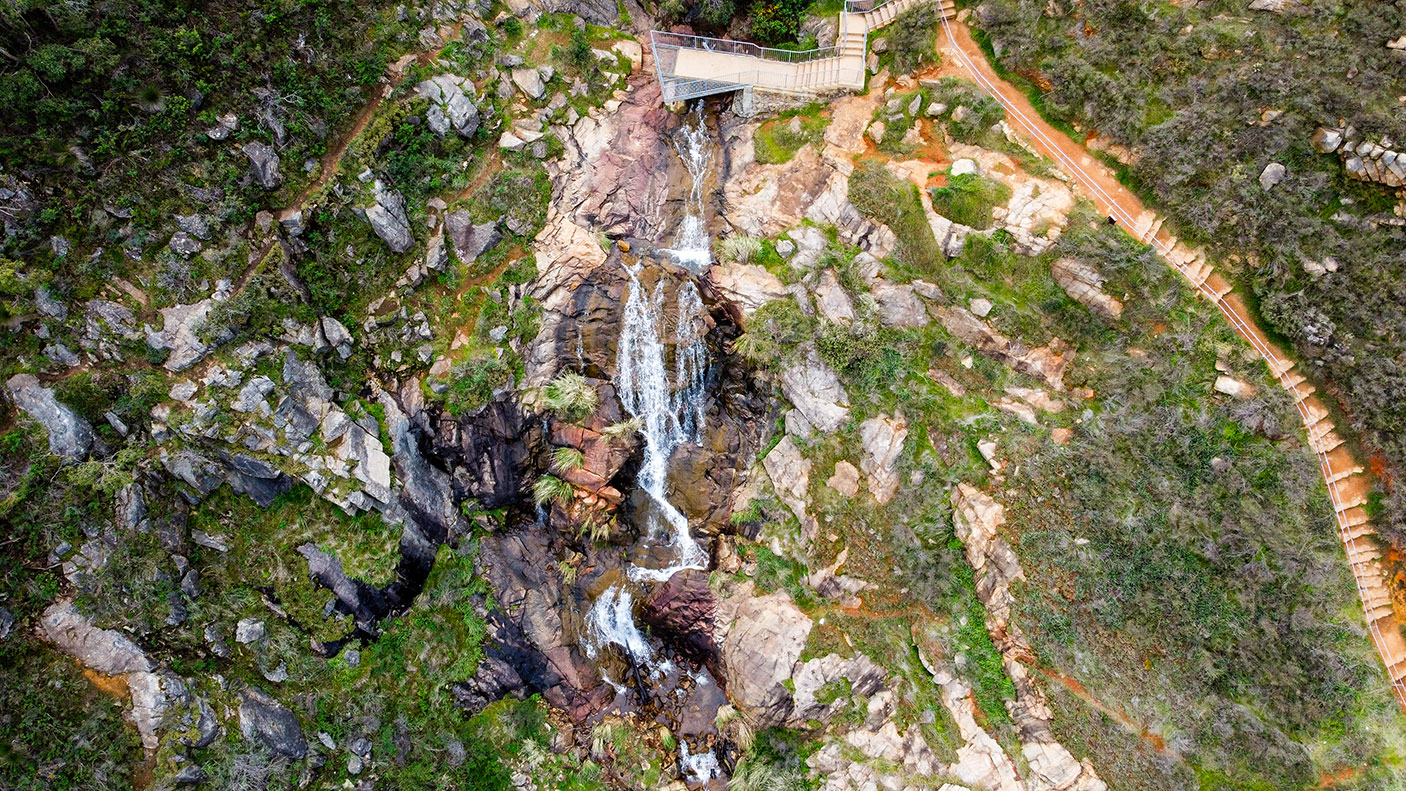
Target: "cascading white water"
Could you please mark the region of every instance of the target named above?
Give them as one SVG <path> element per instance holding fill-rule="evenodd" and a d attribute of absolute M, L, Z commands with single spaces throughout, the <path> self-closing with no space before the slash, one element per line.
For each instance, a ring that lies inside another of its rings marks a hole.
<path fill-rule="evenodd" d="M 642 263 L 628 268 L 630 283 L 618 353 L 616 386 L 627 412 L 643 421 L 644 457 L 636 481 L 649 497 L 654 505 L 647 514 L 647 540 L 666 540 L 674 559 L 662 570 L 633 566 L 629 574 L 635 579 L 666 580 L 682 568 L 705 569 L 707 557 L 692 536 L 687 518 L 666 499 L 667 462 L 678 445 L 695 437 L 701 423 L 704 377 L 708 353 L 700 333 L 702 303 L 692 282 L 682 286 L 679 296 L 678 328 L 681 334 L 676 349 L 676 371 L 677 393 L 672 393 L 659 328 L 662 321 L 663 280 L 649 293 L 637 277 Z"/>
<path fill-rule="evenodd" d="M 617 585 L 609 588 L 598 597 L 589 612 L 586 619 L 589 639 L 584 644 L 588 657 L 596 658 L 599 648 L 609 645 L 617 645 L 637 666 L 646 666 L 652 661 L 653 651 L 644 635 L 640 632 L 633 619 L 633 596 L 627 588 Z"/>
<path fill-rule="evenodd" d="M 669 251 L 675 259 L 695 273 L 700 273 L 711 264 L 711 243 L 704 221 L 703 193 L 712 158 L 712 147 L 700 102 L 675 138 L 675 149 L 693 178 L 683 220 L 680 224 L 674 246 Z"/>

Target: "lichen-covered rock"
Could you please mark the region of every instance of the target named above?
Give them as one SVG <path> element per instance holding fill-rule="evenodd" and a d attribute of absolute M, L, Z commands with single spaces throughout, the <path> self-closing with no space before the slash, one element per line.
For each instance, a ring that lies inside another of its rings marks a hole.
<path fill-rule="evenodd" d="M 793 512 L 803 525 L 809 525 L 812 521 L 807 513 L 807 492 L 809 485 L 809 475 L 812 463 L 801 454 L 791 437 L 787 435 L 766 455 L 763 464 L 780 498 Z"/>
<path fill-rule="evenodd" d="M 1060 258 L 1051 264 L 1051 273 L 1054 279 L 1071 298 L 1087 307 L 1096 314 L 1108 320 L 1118 320 L 1124 307 L 1120 300 L 1102 291 L 1104 279 L 1099 271 L 1087 263 L 1071 258 Z"/>
<path fill-rule="evenodd" d="M 410 229 L 403 198 L 400 193 L 387 187 L 378 179 L 373 182 L 373 205 L 365 209 L 365 216 L 373 231 L 394 253 L 403 253 L 414 244 L 414 237 Z"/>
<path fill-rule="evenodd" d="M 451 74 L 441 74 L 417 84 L 417 93 L 430 103 L 427 119 L 430 129 L 442 138 L 451 128 L 463 137 L 471 137 L 480 125 L 480 114 L 471 97 L 473 83 Z"/>
<path fill-rule="evenodd" d="M 25 412 L 47 430 L 50 451 L 69 462 L 82 461 L 93 447 L 95 436 L 91 425 L 70 408 L 58 401 L 52 389 L 42 386 L 37 378 L 30 374 L 17 374 L 7 381 L 6 386 L 16 406 Z"/>
<path fill-rule="evenodd" d="M 269 145 L 259 142 L 251 142 L 243 145 L 243 150 L 250 163 L 252 172 L 256 181 L 266 189 L 276 189 L 282 184 L 283 178 L 280 169 L 280 159 L 276 151 Z"/>
<path fill-rule="evenodd" d="M 837 375 L 821 357 L 814 344 L 806 344 L 803 357 L 786 368 L 781 375 L 782 388 L 784 393 L 812 426 L 823 432 L 833 432 L 850 419 L 849 399 Z"/>
<path fill-rule="evenodd" d="M 780 279 L 759 265 L 730 262 L 714 265 L 709 269 L 711 281 L 720 294 L 737 306 L 745 318 L 768 302 L 786 297 L 789 292 Z"/>

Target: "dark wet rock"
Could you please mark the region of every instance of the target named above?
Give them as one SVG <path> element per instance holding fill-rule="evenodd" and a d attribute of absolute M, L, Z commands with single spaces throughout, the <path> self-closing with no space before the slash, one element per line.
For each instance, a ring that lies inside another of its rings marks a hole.
<path fill-rule="evenodd" d="M 309 750 L 297 718 L 290 710 L 264 691 L 251 686 L 240 693 L 241 702 L 238 708 L 240 731 L 246 740 L 253 741 L 282 756 L 296 759 L 304 757 Z"/>
<path fill-rule="evenodd" d="M 17 374 L 9 379 L 6 384 L 14 404 L 46 429 L 51 452 L 70 462 L 82 461 L 93 447 L 95 437 L 91 425 L 71 409 L 57 400 L 52 389 L 42 386 L 37 378 L 30 374 Z"/>
<path fill-rule="evenodd" d="M 675 574 L 668 580 L 651 591 L 641 611 L 641 620 L 657 634 L 662 634 L 667 641 L 673 642 L 679 651 L 694 660 L 716 668 L 717 649 L 713 641 L 714 619 L 717 608 L 717 601 L 709 586 L 707 572 L 685 569 Z"/>
<path fill-rule="evenodd" d="M 202 783 L 209 779 L 207 774 L 200 766 L 193 764 L 188 764 L 180 769 L 173 777 L 173 781 L 180 785 L 193 785 Z"/>

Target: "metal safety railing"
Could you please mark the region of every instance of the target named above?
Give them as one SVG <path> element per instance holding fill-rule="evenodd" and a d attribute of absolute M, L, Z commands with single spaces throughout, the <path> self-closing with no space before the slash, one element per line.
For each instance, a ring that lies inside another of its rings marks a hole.
<path fill-rule="evenodd" d="M 861 22 L 860 30 L 851 31 L 850 13 L 840 12 L 835 45 L 798 50 L 762 46 L 749 42 L 651 30 L 650 41 L 663 101 L 672 102 L 751 87 L 780 91 L 801 92 L 832 86 L 862 86 L 864 82 L 863 56 L 867 50 L 868 27 Z M 735 71 L 723 68 L 724 76 L 679 73 L 680 59 L 687 60 L 687 52 L 703 52 L 778 65 L 774 68 L 760 65 Z M 858 66 L 852 63 L 858 57 Z"/>
<path fill-rule="evenodd" d="M 1314 430 L 1324 418 L 1311 412 L 1306 404 L 1309 394 L 1299 390 L 1303 380 L 1295 381 L 1290 375 L 1294 363 L 1281 357 L 1263 338 L 1258 329 L 1249 325 L 1224 298 L 1231 291 L 1219 292 L 1207 285 L 1210 269 L 1195 272 L 1178 255 L 1174 245 L 1156 237 L 1155 223 L 1145 229 L 1092 178 L 1079 163 L 1069 156 L 1025 113 L 998 90 L 958 45 L 947 17 L 943 15 L 941 21 L 949 46 L 956 60 L 969 72 L 980 87 L 999 102 L 1008 114 L 1022 122 L 1025 131 L 1038 141 L 1087 189 L 1105 202 L 1112 218 L 1140 240 L 1151 245 L 1203 296 L 1212 302 L 1231 325 L 1264 359 L 1271 373 L 1283 388 L 1294 394 L 1295 406 L 1303 422 L 1333 506 L 1340 539 L 1344 546 L 1372 641 L 1387 671 L 1387 675 L 1399 705 L 1406 709 L 1406 684 L 1400 671 L 1406 668 L 1406 657 L 1397 657 L 1392 653 L 1373 613 L 1367 575 L 1377 556 L 1375 547 L 1362 548 L 1352 530 L 1355 525 L 1348 517 L 1349 512 L 1362 507 L 1363 503 L 1346 501 L 1338 485 L 1347 476 L 1335 470 L 1322 441 L 1328 432 Z"/>

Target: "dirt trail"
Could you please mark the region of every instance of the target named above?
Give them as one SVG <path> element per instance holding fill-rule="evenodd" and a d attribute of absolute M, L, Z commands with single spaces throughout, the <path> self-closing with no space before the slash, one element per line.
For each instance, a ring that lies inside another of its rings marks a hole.
<path fill-rule="evenodd" d="M 942 19 L 944 33 L 938 41 L 946 57 L 940 73 L 973 80 L 1005 107 L 1009 126 L 1043 156 L 1057 163 L 1096 207 L 1134 237 L 1154 247 L 1203 296 L 1216 305 L 1237 332 L 1261 354 L 1274 377 L 1294 399 L 1333 503 L 1338 529 L 1361 597 L 1365 620 L 1399 704 L 1406 710 L 1406 645 L 1390 597 L 1374 531 L 1365 508 L 1370 487 L 1368 476 L 1339 436 L 1324 404 L 1314 394 L 1314 388 L 1295 369 L 1293 360 L 1270 342 L 1230 283 L 1211 267 L 1203 252 L 1186 247 L 1162 227 L 1164 219 L 1144 206 L 1138 197 L 1118 183 L 1114 173 L 1085 148 L 1045 122 L 1022 92 L 998 76 L 963 21 Z"/>

